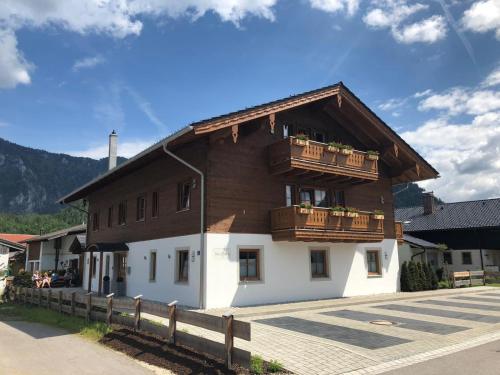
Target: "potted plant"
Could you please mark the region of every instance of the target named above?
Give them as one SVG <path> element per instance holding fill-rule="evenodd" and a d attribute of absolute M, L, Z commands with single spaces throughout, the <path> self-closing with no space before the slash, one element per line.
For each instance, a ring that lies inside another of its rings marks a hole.
<path fill-rule="evenodd" d="M 374 210 L 372 214 L 373 219 L 378 220 L 384 220 L 384 212 L 381 210 L 377 210 L 379 209 L 375 210 Z"/>
<path fill-rule="evenodd" d="M 294 143 L 299 146 L 307 146 L 309 143 L 309 139 L 307 135 L 303 134 L 297 134 L 294 139 Z"/>
<path fill-rule="evenodd" d="M 313 213 L 313 209 L 311 204 L 309 204 L 301 203 L 299 206 L 299 213 L 302 214 L 309 214 Z"/>
<path fill-rule="evenodd" d="M 335 152 L 339 152 L 341 144 L 336 142 L 329 142 L 327 147 L 327 151 L 335 153 Z"/>
<path fill-rule="evenodd" d="M 339 146 L 340 152 L 341 154 L 346 155 L 351 155 L 353 152 L 353 147 L 351 145 L 347 145 L 341 144 Z"/>
<path fill-rule="evenodd" d="M 355 218 L 359 217 L 359 210 L 355 208 L 351 207 L 346 207 L 345 210 L 345 216 L 351 218 Z"/>
<path fill-rule="evenodd" d="M 369 150 L 366 152 L 366 156 L 368 160 L 372 160 L 375 161 L 379 159 L 379 152 L 374 150 Z"/>
<path fill-rule="evenodd" d="M 344 216 L 345 208 L 341 206 L 335 206 L 330 209 L 330 215 L 333 216 L 341 217 Z"/>

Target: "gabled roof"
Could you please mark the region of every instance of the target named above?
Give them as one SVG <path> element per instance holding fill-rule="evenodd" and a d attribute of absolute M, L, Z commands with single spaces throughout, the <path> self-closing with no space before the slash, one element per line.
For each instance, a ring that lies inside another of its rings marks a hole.
<path fill-rule="evenodd" d="M 0 245 L 2 245 L 8 248 L 9 248 L 10 251 L 14 250 L 15 251 L 24 251 L 26 248 L 25 244 L 9 241 L 5 239 L 0 238 Z"/>
<path fill-rule="evenodd" d="M 25 234 L 18 234 L 4 233 L 0 233 L 0 239 L 3 239 L 11 242 L 18 243 L 23 243 L 27 240 L 33 237 L 35 237 L 35 235 Z"/>
<path fill-rule="evenodd" d="M 483 200 L 448 203 L 436 205 L 433 213 L 425 216 L 422 206 L 403 208 L 399 208 L 395 210 L 396 220 L 403 222 L 405 232 L 429 231 L 462 229 L 485 228 L 500 228 L 500 198 Z"/>
<path fill-rule="evenodd" d="M 179 145 L 194 139 L 204 134 L 259 118 L 267 116 L 327 98 L 336 96 L 340 108 L 344 99 L 354 110 L 362 114 L 371 127 L 375 128 L 386 140 L 387 149 L 394 149 L 396 154 L 401 153 L 413 162 L 409 165 L 402 165 L 401 173 L 405 173 L 411 169 L 413 174 L 409 181 L 414 181 L 438 177 L 438 172 L 395 132 L 346 87 L 343 83 L 339 83 L 248 108 L 223 115 L 192 123 L 160 141 L 123 163 L 86 184 L 60 199 L 58 203 L 67 203 L 84 198 L 93 191 L 144 165 L 162 153 L 163 146 Z"/>
<path fill-rule="evenodd" d="M 83 224 L 75 226 L 56 231 L 42 235 L 38 236 L 36 236 L 26 241 L 28 243 L 44 241 L 47 241 L 66 236 L 68 235 L 84 233 L 86 232 L 86 225 L 84 224 Z"/>
<path fill-rule="evenodd" d="M 412 245 L 422 248 L 437 249 L 440 247 L 436 244 L 407 234 L 404 234 L 403 237 L 404 242 L 408 243 Z"/>

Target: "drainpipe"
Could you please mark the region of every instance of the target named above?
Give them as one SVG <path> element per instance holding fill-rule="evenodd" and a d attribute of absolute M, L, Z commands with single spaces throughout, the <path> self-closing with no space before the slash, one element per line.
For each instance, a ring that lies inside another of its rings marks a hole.
<path fill-rule="evenodd" d="M 204 280 L 205 274 L 204 270 L 205 262 L 205 249 L 204 226 L 205 193 L 204 195 L 205 184 L 204 181 L 205 180 L 203 172 L 193 166 L 173 153 L 167 149 L 168 142 L 162 145 L 165 153 L 195 172 L 199 175 L 201 180 L 200 182 L 201 188 L 200 192 L 201 196 L 200 203 L 201 204 L 200 211 L 200 274 L 199 297 L 199 308 L 203 309 L 205 305 L 204 296 Z"/>
<path fill-rule="evenodd" d="M 416 257 L 418 256 L 426 253 L 426 248 L 422 248 L 422 251 L 411 256 L 411 260 L 412 260 Z"/>

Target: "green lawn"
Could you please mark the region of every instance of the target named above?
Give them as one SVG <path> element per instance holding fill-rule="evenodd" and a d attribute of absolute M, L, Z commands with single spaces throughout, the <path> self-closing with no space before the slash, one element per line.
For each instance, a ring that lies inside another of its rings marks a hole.
<path fill-rule="evenodd" d="M 16 319 L 50 325 L 64 329 L 70 332 L 79 334 L 84 337 L 96 341 L 112 330 L 106 324 L 99 322 L 86 323 L 85 319 L 79 317 L 75 317 L 42 308 L 8 303 L 0 303 L 0 320 L 7 319 Z"/>
<path fill-rule="evenodd" d="M 500 283 L 490 283 L 492 284 L 487 283 L 486 286 L 499 287 L 500 287 Z"/>

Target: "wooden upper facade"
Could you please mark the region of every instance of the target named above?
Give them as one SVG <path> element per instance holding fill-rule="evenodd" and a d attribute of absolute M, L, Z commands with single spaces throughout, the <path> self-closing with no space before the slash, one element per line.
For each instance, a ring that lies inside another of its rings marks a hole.
<path fill-rule="evenodd" d="M 391 186 L 396 183 L 437 177 L 437 172 L 366 107 L 342 83 L 322 89 L 191 125 L 165 141 L 171 151 L 203 172 L 205 176 L 205 231 L 211 233 L 248 233 L 271 234 L 276 241 L 329 241 L 375 242 L 387 238 L 396 238 Z M 62 203 L 87 198 L 89 214 L 88 244 L 99 243 L 131 242 L 198 233 L 200 226 L 200 176 L 164 153 L 161 142 L 64 198 Z M 343 216 L 329 209 L 335 206 L 356 208 Z M 336 150 L 330 142 L 352 146 L 346 151 Z M 374 214 L 377 210 L 383 211 L 384 219 Z M 378 158 L 370 150 L 378 152 Z"/>

